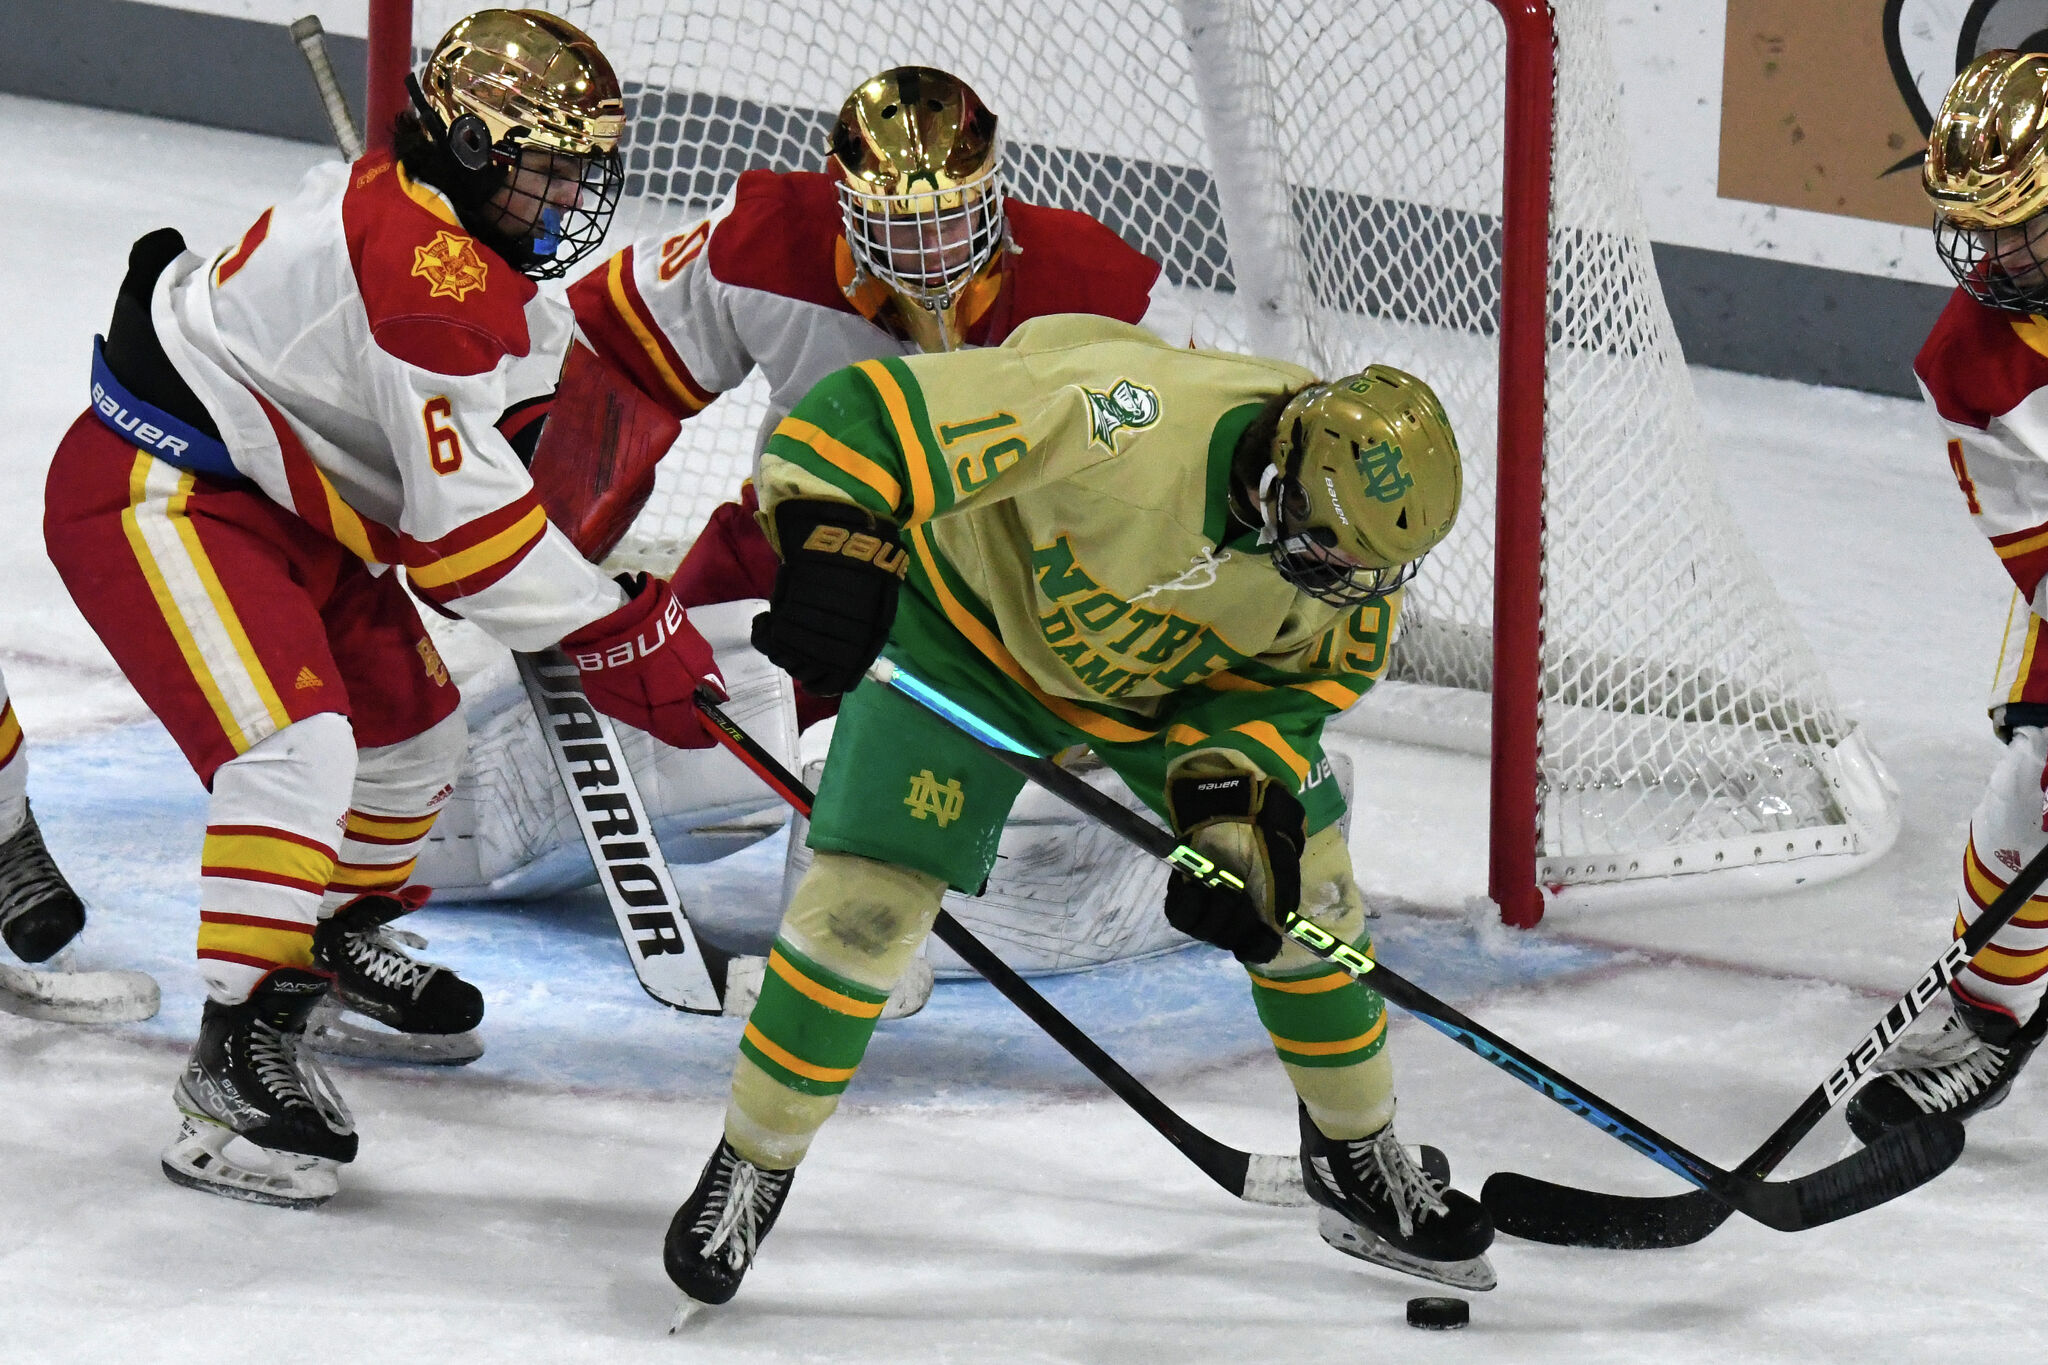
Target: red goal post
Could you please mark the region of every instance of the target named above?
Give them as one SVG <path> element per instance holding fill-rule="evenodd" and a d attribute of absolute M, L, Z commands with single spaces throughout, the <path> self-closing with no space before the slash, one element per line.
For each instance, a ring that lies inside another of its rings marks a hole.
<path fill-rule="evenodd" d="M 961 72 L 1004 119 L 1013 195 L 1093 211 L 1169 267 L 1203 343 L 1281 354 L 1329 374 L 1379 359 L 1416 370 L 1440 389 L 1468 448 L 1468 516 L 1409 596 L 1390 679 L 1336 725 L 1341 732 L 1437 743 L 1490 758 L 1489 894 L 1508 924 L 1535 925 L 1550 902 L 1699 895 L 1697 873 L 1741 870 L 1749 886 L 1811 882 L 1864 865 L 1896 836 L 1896 803 L 1883 768 L 1846 716 L 1711 486 L 1685 374 L 1634 199 L 1600 0 L 968 0 L 939 15 L 903 0 L 857 0 L 826 16 L 786 0 L 554 0 L 547 7 L 592 31 L 629 91 L 629 208 L 613 237 L 700 217 L 728 189 L 739 164 L 817 168 L 816 137 L 796 136 L 868 69 L 918 59 Z M 369 109 L 373 142 L 403 107 L 405 69 L 464 8 L 447 0 L 370 0 Z M 649 507 L 649 566 L 677 552 L 733 478 Z M 688 423 L 666 478 L 710 457 L 683 449 L 722 408 L 743 428 L 738 393 Z M 1111 57 L 1130 80 L 1089 79 Z"/>

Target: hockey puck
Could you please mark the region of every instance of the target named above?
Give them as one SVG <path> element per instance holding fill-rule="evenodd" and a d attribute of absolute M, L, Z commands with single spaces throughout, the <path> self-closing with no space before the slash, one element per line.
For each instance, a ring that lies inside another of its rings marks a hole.
<path fill-rule="evenodd" d="M 1409 1325 L 1428 1330 L 1451 1330 L 1463 1328 L 1469 1324 L 1469 1304 L 1465 1300 L 1454 1297 L 1417 1297 L 1406 1302 L 1406 1318 Z"/>

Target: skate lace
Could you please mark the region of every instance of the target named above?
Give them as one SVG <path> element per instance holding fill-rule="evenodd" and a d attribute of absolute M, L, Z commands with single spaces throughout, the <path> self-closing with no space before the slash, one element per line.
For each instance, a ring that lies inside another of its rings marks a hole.
<path fill-rule="evenodd" d="M 371 980 L 395 990 L 410 990 L 416 999 L 434 974 L 440 970 L 436 965 L 420 962 L 405 951 L 405 946 L 422 947 L 426 941 L 410 934 L 381 927 L 373 931 L 344 935 L 344 950 L 351 961 Z"/>
<path fill-rule="evenodd" d="M 63 883 L 59 872 L 41 837 L 32 815 L 25 817 L 21 828 L 5 842 L 0 842 L 0 924 L 4 924 L 20 912 L 44 899 Z"/>
<path fill-rule="evenodd" d="M 1944 1112 L 1966 1103 L 1994 1084 L 2009 1054 L 2005 1048 L 1971 1037 L 1968 1050 L 1954 1052 L 1943 1062 L 1922 1067 L 1894 1071 L 1891 1078 L 1925 1113 Z"/>
<path fill-rule="evenodd" d="M 1384 1194 L 1394 1209 L 1402 1237 L 1412 1236 L 1419 1221 L 1426 1216 L 1446 1216 L 1449 1210 L 1440 1197 L 1441 1187 L 1411 1160 L 1389 1123 L 1376 1137 L 1347 1143 L 1354 1171 L 1368 1189 Z"/>
<path fill-rule="evenodd" d="M 260 1018 L 252 1022 L 247 1055 L 260 1083 L 286 1108 L 312 1108 L 336 1131 L 352 1131 L 352 1118 L 334 1085 L 317 1062 L 301 1050 L 302 1034 L 281 1029 Z"/>
<path fill-rule="evenodd" d="M 723 1250 L 730 1268 L 743 1269 L 750 1264 L 759 1239 L 760 1225 L 790 1176 L 788 1171 L 764 1171 L 727 1149 L 718 1155 L 718 1171 L 710 1198 L 693 1225 L 693 1233 L 704 1235 L 701 1254 L 708 1259 Z"/>

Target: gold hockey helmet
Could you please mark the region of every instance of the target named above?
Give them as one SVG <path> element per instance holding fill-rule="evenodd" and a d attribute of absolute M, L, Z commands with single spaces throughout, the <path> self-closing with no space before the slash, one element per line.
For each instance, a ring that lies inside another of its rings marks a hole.
<path fill-rule="evenodd" d="M 1353 605 L 1389 594 L 1412 578 L 1422 558 L 1445 538 L 1455 522 L 1462 496 L 1462 464 L 1455 436 L 1435 392 L 1422 380 L 1389 366 L 1375 365 L 1360 373 L 1302 390 L 1282 409 L 1271 458 L 1257 491 L 1263 525 L 1260 542 L 1272 545 L 1275 568 L 1299 589 L 1334 605 Z"/>
<path fill-rule="evenodd" d="M 1922 182 L 1934 206 L 1937 251 L 1959 283 L 1981 302 L 2010 311 L 2036 313 L 2048 309 L 2048 152 L 2048 55 L 2000 49 L 1987 52 L 1967 65 L 1951 86 L 1933 120 Z"/>
<path fill-rule="evenodd" d="M 623 176 L 617 150 L 626 122 L 620 83 L 604 54 L 586 34 L 563 19 L 536 9 L 485 9 L 459 20 L 439 41 L 410 87 L 423 124 L 470 183 L 456 188 L 465 223 L 510 256 L 521 270 L 537 279 L 558 276 L 600 244 L 619 197 Z"/>
<path fill-rule="evenodd" d="M 997 118 L 962 79 L 930 67 L 905 66 L 884 71 L 859 85 L 844 103 L 829 137 L 850 250 L 859 269 L 887 284 L 910 307 L 933 316 L 939 324 L 941 348 L 950 349 L 961 341 L 956 309 L 965 288 L 993 260 L 1005 237 Z"/>

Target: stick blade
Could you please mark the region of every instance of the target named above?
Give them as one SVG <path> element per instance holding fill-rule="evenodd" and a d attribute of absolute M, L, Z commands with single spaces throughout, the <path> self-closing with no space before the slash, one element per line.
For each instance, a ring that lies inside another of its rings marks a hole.
<path fill-rule="evenodd" d="M 1526 1240 L 1554 1245 L 1619 1250 L 1656 1250 L 1690 1245 L 1704 1239 L 1727 1221 L 1734 1211 L 1704 1190 L 1668 1196 L 1625 1196 L 1567 1186 L 1513 1172 L 1497 1172 L 1487 1179 L 1480 1195 L 1498 1231 Z"/>
<path fill-rule="evenodd" d="M 1965 1133 L 1960 1120 L 1938 1113 L 1886 1131 L 1878 1140 L 1838 1162 L 1789 1183 L 1797 1196 L 1801 1226 L 1810 1228 L 1851 1216 L 1915 1190 L 1952 1166 L 1964 1151 Z"/>

